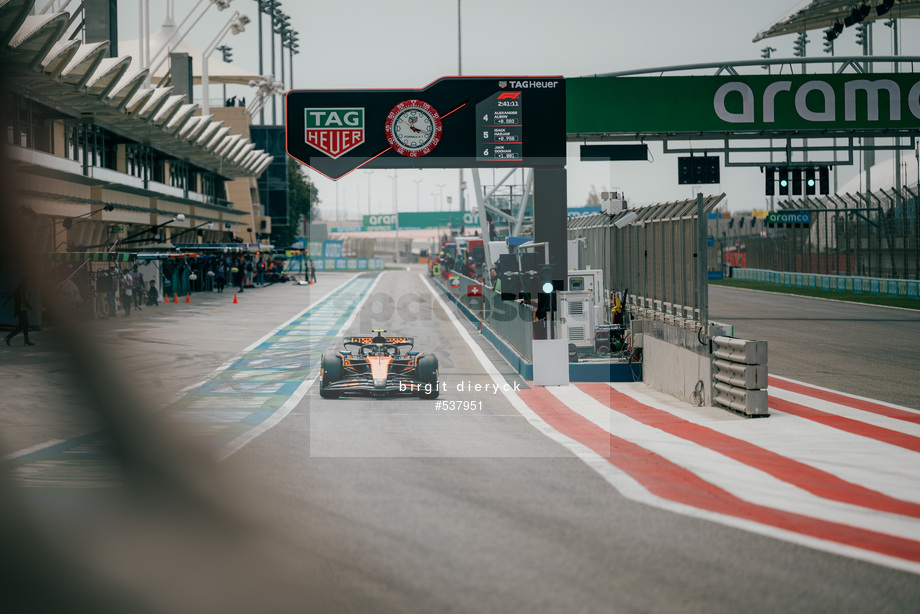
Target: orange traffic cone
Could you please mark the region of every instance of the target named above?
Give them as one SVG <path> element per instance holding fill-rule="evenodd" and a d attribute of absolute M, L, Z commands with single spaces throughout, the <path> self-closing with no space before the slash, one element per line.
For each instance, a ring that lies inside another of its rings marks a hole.
<path fill-rule="evenodd" d="M 234 295 L 233 304 L 238 304 L 237 294 L 235 292 Z"/>
<path fill-rule="evenodd" d="M 174 303 L 178 303 L 178 294 L 176 293 L 174 293 Z"/>
<path fill-rule="evenodd" d="M 187 303 L 191 303 L 190 297 L 190 293 L 187 293 L 187 297 L 185 302 Z"/>

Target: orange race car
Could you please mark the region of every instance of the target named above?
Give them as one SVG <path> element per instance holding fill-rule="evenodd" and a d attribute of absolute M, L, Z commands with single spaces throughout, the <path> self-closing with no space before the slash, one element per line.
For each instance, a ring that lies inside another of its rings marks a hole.
<path fill-rule="evenodd" d="M 374 336 L 362 337 L 347 337 L 343 344 L 345 349 L 332 354 L 324 354 L 321 362 L 320 383 L 320 396 L 324 398 L 337 398 L 344 394 L 368 395 L 378 397 L 409 395 L 425 399 L 437 399 L 439 392 L 439 377 L 438 361 L 435 355 L 413 351 L 414 339 L 406 337 L 384 337 L 385 330 L 373 330 Z"/>

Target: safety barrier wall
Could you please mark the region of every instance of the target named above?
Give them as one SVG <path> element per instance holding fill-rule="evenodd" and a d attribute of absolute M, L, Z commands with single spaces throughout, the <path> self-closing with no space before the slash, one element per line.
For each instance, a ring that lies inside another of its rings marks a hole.
<path fill-rule="evenodd" d="M 385 263 L 384 258 L 328 258 L 324 259 L 318 258 L 313 260 L 314 266 L 317 271 L 352 270 L 381 270 L 385 268 Z M 291 268 L 291 271 L 300 270 Z"/>
<path fill-rule="evenodd" d="M 789 287 L 806 288 L 840 292 L 920 299 L 920 281 L 916 280 L 879 278 L 875 277 L 815 274 L 777 271 L 746 268 L 737 268 L 732 270 L 732 277 L 737 280 L 762 283 Z"/>
<path fill-rule="evenodd" d="M 682 400 L 698 406 L 711 404 L 712 373 L 709 344 L 699 331 L 693 331 L 679 324 L 653 319 L 633 319 L 631 325 L 633 344 L 643 348 L 643 382 L 653 388 Z M 731 326 L 710 323 L 710 333 L 716 335 L 730 334 Z"/>
<path fill-rule="evenodd" d="M 712 368 L 713 388 L 712 395 L 714 403 L 751 416 L 763 416 L 768 414 L 768 394 L 767 341 L 752 341 L 723 336 L 713 336 L 712 341 Z"/>
<path fill-rule="evenodd" d="M 501 295 L 477 281 L 457 274 L 453 274 L 453 286 L 450 280 L 437 275 L 433 278 L 476 318 L 494 334 L 500 337 L 526 362 L 532 363 L 533 319 L 533 310 L 526 306 L 515 302 L 501 301 Z M 481 285 L 482 296 L 468 297 L 468 289 L 470 285 Z"/>

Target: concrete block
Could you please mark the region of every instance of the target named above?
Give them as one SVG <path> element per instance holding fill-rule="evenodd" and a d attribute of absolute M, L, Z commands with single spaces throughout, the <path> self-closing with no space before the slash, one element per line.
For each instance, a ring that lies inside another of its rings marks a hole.
<path fill-rule="evenodd" d="M 718 359 L 713 361 L 715 369 L 714 378 L 718 381 L 736 387 L 752 390 L 768 388 L 768 369 L 766 364 L 748 365 Z"/>
<path fill-rule="evenodd" d="M 766 390 L 747 390 L 729 385 L 718 381 L 714 386 L 714 402 L 747 415 L 768 415 L 768 394 Z"/>
<path fill-rule="evenodd" d="M 720 359 L 747 364 L 767 364 L 767 341 L 751 341 L 726 337 L 718 336 L 712 338 L 713 346 L 713 356 Z"/>

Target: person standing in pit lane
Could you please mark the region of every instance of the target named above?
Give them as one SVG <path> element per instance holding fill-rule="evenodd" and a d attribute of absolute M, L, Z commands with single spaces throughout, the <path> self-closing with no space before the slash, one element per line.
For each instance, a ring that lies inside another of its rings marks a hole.
<path fill-rule="evenodd" d="M 126 272 L 118 281 L 118 284 L 121 306 L 125 312 L 125 316 L 130 316 L 133 299 L 133 288 L 134 280 L 133 276 L 130 272 Z"/>
<path fill-rule="evenodd" d="M 33 310 L 28 298 L 28 289 L 26 279 L 24 276 L 12 294 L 13 303 L 14 315 L 18 320 L 18 325 L 13 331 L 4 337 L 5 344 L 10 346 L 12 338 L 19 333 L 22 332 L 24 339 L 24 345 L 29 346 L 35 345 L 30 341 L 29 332 L 29 321 L 28 312 Z M 10 300 L 9 297 L 4 304 Z"/>
<path fill-rule="evenodd" d="M 221 261 L 217 266 L 215 276 L 215 282 L 218 293 L 222 293 L 225 285 L 226 281 L 227 268 L 224 262 Z"/>

